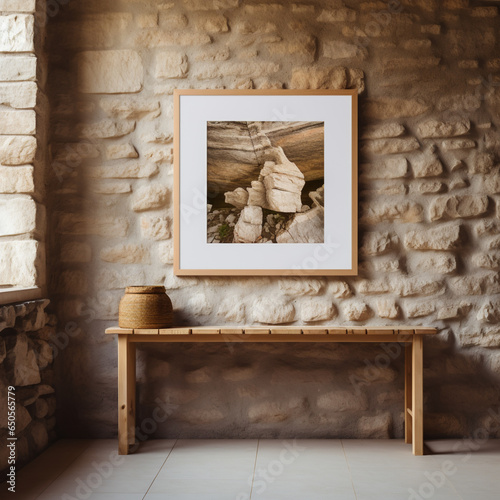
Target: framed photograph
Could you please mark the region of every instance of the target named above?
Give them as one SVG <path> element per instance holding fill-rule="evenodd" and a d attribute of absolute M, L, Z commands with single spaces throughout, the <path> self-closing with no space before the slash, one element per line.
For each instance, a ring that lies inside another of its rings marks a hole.
<path fill-rule="evenodd" d="M 175 164 L 174 213 L 174 271 L 176 275 L 357 275 L 357 90 L 175 90 L 174 95 L 175 134 L 174 149 Z"/>

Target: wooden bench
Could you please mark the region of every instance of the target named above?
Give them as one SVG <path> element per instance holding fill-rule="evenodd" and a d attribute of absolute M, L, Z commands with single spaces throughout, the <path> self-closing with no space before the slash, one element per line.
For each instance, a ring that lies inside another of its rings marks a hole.
<path fill-rule="evenodd" d="M 328 326 L 308 327 L 219 327 L 212 327 L 191 327 L 156 329 L 125 329 L 117 327 L 108 328 L 105 334 L 118 334 L 118 385 L 119 419 L 118 426 L 119 454 L 124 455 L 129 453 L 130 447 L 135 445 L 135 423 L 136 401 L 135 391 L 136 379 L 136 369 L 135 344 L 142 342 L 362 342 L 401 342 L 406 344 L 405 355 L 405 443 L 413 443 L 413 455 L 423 455 L 423 335 L 436 334 L 438 329 L 429 327 L 332 327 Z"/>

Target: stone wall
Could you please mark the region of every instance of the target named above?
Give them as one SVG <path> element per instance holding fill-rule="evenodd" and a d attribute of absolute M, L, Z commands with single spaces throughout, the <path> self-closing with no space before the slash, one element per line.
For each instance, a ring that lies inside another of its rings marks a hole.
<path fill-rule="evenodd" d="M 56 399 L 54 393 L 54 372 L 53 368 L 55 328 L 56 320 L 54 314 L 47 314 L 45 310 L 49 300 L 38 300 L 0 307 L 0 406 L 2 410 L 0 417 L 0 437 L 4 445 L 0 450 L 0 480 L 5 480 L 9 450 L 6 446 L 8 434 L 7 405 L 8 387 L 14 385 L 16 421 L 16 468 L 20 467 L 38 455 L 56 437 L 55 426 Z"/>
<path fill-rule="evenodd" d="M 33 0 L 0 0 L 0 213 L 0 285 L 22 287 L 45 287 L 45 247 L 44 164 L 48 113 L 44 91 L 46 75 L 46 66 L 43 50 L 45 25 L 44 20 L 45 2 Z"/>
<path fill-rule="evenodd" d="M 178 323 L 203 324 L 419 324 L 439 326 L 441 334 L 425 343 L 426 435 L 463 436 L 489 425 L 498 409 L 500 358 L 500 211 L 499 152 L 500 98 L 499 20 L 497 7 L 465 0 L 442 0 L 258 2 L 247 0 L 89 0 L 58 3 L 50 19 L 51 172 L 49 217 L 54 233 L 50 243 L 51 289 L 62 321 L 78 321 L 83 333 L 74 337 L 58 361 L 62 435 L 109 436 L 116 434 L 116 339 L 102 335 L 104 328 L 117 322 L 118 303 L 126 284 L 165 284 L 175 306 Z M 355 88 L 359 90 L 360 173 L 360 273 L 354 278 L 177 278 L 172 271 L 173 106 L 172 93 L 174 88 Z M 150 432 L 156 436 L 271 436 L 402 437 L 402 350 L 378 346 L 235 344 L 144 346 L 139 351 L 140 425 L 157 404 L 168 405 L 170 417 Z"/>

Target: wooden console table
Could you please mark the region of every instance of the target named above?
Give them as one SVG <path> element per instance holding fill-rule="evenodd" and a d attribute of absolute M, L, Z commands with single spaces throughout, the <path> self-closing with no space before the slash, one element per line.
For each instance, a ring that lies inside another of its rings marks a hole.
<path fill-rule="evenodd" d="M 255 327 L 235 328 L 234 327 L 191 327 L 159 329 L 126 329 L 115 327 L 106 329 L 106 334 L 118 334 L 118 387 L 119 419 L 118 426 L 119 454 L 124 455 L 129 453 L 130 447 L 135 445 L 135 421 L 136 399 L 135 395 L 136 369 L 135 344 L 142 342 L 361 342 L 401 342 L 406 344 L 405 353 L 405 443 L 413 443 L 413 455 L 423 455 L 423 335 L 435 334 L 438 329 L 429 327 L 354 327 L 350 328 L 334 327 Z"/>

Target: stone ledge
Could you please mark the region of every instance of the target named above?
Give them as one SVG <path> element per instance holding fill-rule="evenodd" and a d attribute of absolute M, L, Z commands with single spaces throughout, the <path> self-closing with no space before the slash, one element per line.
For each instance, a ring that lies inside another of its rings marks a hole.
<path fill-rule="evenodd" d="M 7 305 L 15 303 L 27 301 L 31 301 L 42 297 L 42 289 L 39 287 L 10 287 L 6 288 L 0 288 L 0 305 Z"/>

